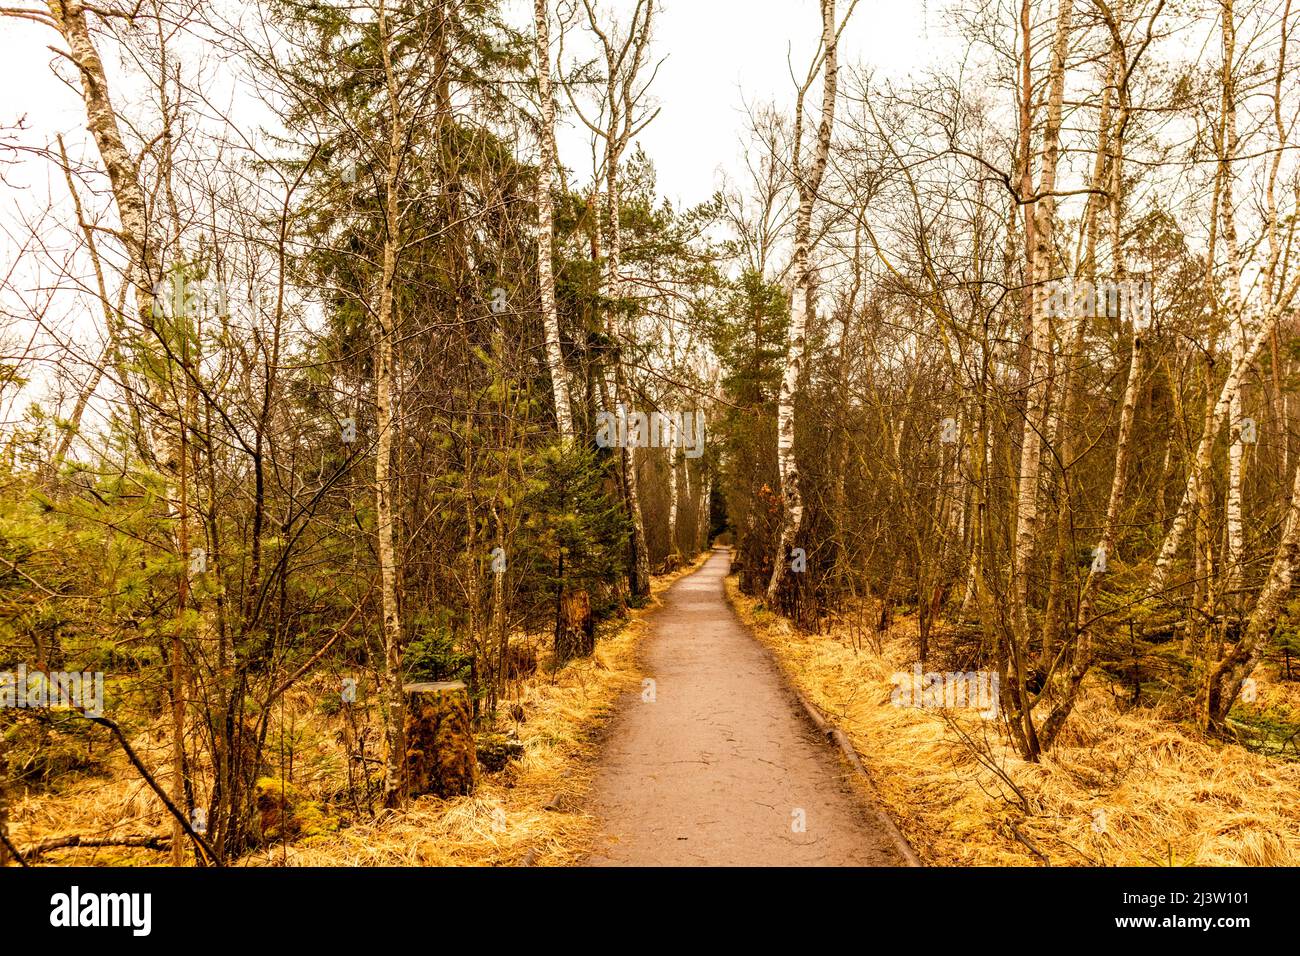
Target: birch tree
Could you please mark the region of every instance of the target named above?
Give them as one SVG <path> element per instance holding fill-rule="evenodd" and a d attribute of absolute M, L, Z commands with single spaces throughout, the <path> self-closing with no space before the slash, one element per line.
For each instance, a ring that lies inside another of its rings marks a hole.
<path fill-rule="evenodd" d="M 622 37 L 604 23 L 593 0 L 582 0 L 589 28 L 596 39 L 605 70 L 599 117 L 589 119 L 573 101 L 579 118 L 604 146 L 600 170 L 605 189 L 605 214 L 599 244 L 605 260 L 603 296 L 606 310 L 606 333 L 616 345 L 611 381 L 606 378 L 604 389 L 619 405 L 630 409 L 635 405 L 628 358 L 634 334 L 628 317 L 620 268 L 622 253 L 620 173 L 623 156 L 634 136 L 654 120 L 659 110 L 646 110 L 645 101 L 653 75 L 645 79 L 641 73 L 647 62 L 656 0 L 638 0 Z M 632 559 L 629 564 L 629 584 L 633 598 L 640 601 L 650 594 L 650 565 L 643 513 L 636 448 L 625 446 L 620 451 L 623 484 L 629 518 L 632 525 Z"/>
<path fill-rule="evenodd" d="M 551 81 L 549 10 L 548 0 L 535 0 L 534 13 L 537 80 L 541 111 L 540 152 L 537 181 L 538 280 L 545 340 L 546 359 L 550 375 L 557 425 L 563 440 L 572 441 L 575 434 L 568 382 L 562 351 L 552 262 L 554 254 L 554 209 L 552 197 L 557 160 L 554 135 L 555 125 L 555 107 Z"/>
<path fill-rule="evenodd" d="M 786 352 L 777 411 L 777 454 L 783 510 L 781 531 L 766 592 L 767 603 L 774 605 L 788 570 L 789 554 L 798 539 L 804 508 L 797 457 L 795 453 L 795 404 L 806 357 L 808 313 L 814 278 L 812 239 L 812 223 L 815 205 L 830 156 L 834 127 L 839 65 L 838 60 L 838 37 L 852 12 L 852 6 L 838 25 L 834 0 L 820 0 L 822 26 L 820 44 L 807 78 L 797 92 L 794 124 L 791 169 L 800 203 L 794 221 L 793 275 Z M 804 101 L 820 69 L 822 76 L 822 104 L 811 158 L 803 156 Z"/>

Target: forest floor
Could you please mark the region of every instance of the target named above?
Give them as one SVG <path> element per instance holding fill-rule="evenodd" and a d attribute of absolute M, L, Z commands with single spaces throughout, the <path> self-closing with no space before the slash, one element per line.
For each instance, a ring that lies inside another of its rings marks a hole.
<path fill-rule="evenodd" d="M 343 717 L 335 706 L 339 674 L 316 673 L 285 695 L 272 718 L 268 773 L 297 790 L 313 825 L 237 860 L 242 865 L 465 865 L 897 863 L 892 846 L 869 811 L 873 801 L 888 813 L 928 865 L 1295 865 L 1300 862 L 1300 762 L 1205 738 L 1178 713 L 1176 700 L 1132 706 L 1102 675 L 1094 676 L 1053 752 L 1037 765 L 1020 760 L 992 722 L 964 712 L 890 706 L 892 673 L 911 668 L 916 621 L 902 616 L 883 634 L 832 617 L 817 634 L 801 631 L 739 591 L 725 552 L 714 550 L 677 572 L 655 578 L 649 605 L 603 625 L 595 654 L 553 671 L 543 652 L 536 673 L 512 686 L 509 703 L 521 719 L 503 717 L 498 728 L 518 737 L 525 753 L 500 772 L 484 772 L 472 797 L 418 797 L 403 813 L 372 814 L 350 794 Z M 54 783 L 12 787 L 11 836 L 24 850 L 71 835 L 96 838 L 167 838 L 171 826 L 156 799 L 106 735 L 86 728 L 81 734 L 32 737 L 32 753 L 50 762 Z M 159 865 L 169 859 L 165 848 L 109 846 L 51 849 L 32 858 L 41 865 Z M 1273 664 L 1257 669 L 1259 712 L 1300 721 L 1300 681 L 1284 680 Z M 848 736 L 872 777 L 865 782 L 816 734 L 790 688 L 800 692 Z M 165 779 L 169 757 L 166 715 L 136 725 L 132 743 L 153 774 Z M 375 746 L 380 736 L 377 710 L 357 705 L 359 731 Z"/>
<path fill-rule="evenodd" d="M 553 670 L 545 653 L 535 674 L 512 685 L 509 703 L 516 704 L 523 721 L 502 717 L 499 728 L 518 736 L 525 753 L 498 772 L 481 771 L 475 794 L 447 799 L 419 796 L 402 812 L 368 813 L 349 798 L 342 716 L 321 703 L 337 697 L 338 675 L 318 673 L 286 693 L 271 722 L 272 776 L 294 790 L 312 823 L 291 838 L 256 849 L 235 863 L 250 866 L 328 866 L 569 865 L 581 859 L 591 848 L 598 822 L 586 808 L 588 788 L 598 766 L 603 734 L 621 696 L 641 681 L 637 648 L 647 633 L 647 623 L 674 582 L 695 570 L 711 555 L 708 551 L 683 568 L 654 578 L 650 603 L 602 624 L 595 654 Z M 43 752 L 56 752 L 79 769 L 58 774 L 53 784 L 18 787 L 11 794 L 11 834 L 21 849 L 73 835 L 102 839 L 167 837 L 171 828 L 161 805 L 113 744 L 86 736 L 53 747 L 45 740 Z M 113 846 L 63 848 L 32 855 L 40 865 L 128 866 L 166 864 L 167 850 Z M 160 717 L 133 735 L 133 746 L 154 774 L 165 780 L 170 752 L 164 718 Z M 377 744 L 380 735 L 378 707 L 357 705 L 360 735 Z"/>
<path fill-rule="evenodd" d="M 767 651 L 741 623 L 727 601 L 723 585 L 731 561 L 726 550 L 717 550 L 702 568 L 674 585 L 649 621 L 651 630 L 641 646 L 642 687 L 628 692 L 607 734 L 604 757 L 591 791 L 591 810 L 600 821 L 601 831 L 587 865 L 901 865 L 900 856 L 867 807 L 847 765 L 818 734 Z"/>
<path fill-rule="evenodd" d="M 981 719 L 974 710 L 890 706 L 895 674 L 910 671 L 915 661 L 916 618 L 900 616 L 884 633 L 854 625 L 855 614 L 824 620 L 820 633 L 803 632 L 765 609 L 760 599 L 740 593 L 737 578 L 726 579 L 726 591 L 738 615 L 775 657 L 793 685 L 847 735 L 870 774 L 881 806 L 898 825 L 926 865 L 1263 866 L 1300 864 L 1300 762 L 1205 737 L 1185 717 L 1186 700 L 1168 699 L 1132 706 L 1126 691 L 1099 673 L 1092 675 L 1055 748 L 1038 763 L 1023 761 L 1001 732 L 999 721 Z M 1282 679 L 1275 664 L 1258 667 L 1259 694 L 1252 710 L 1300 720 L 1300 682 Z M 943 651 L 944 634 L 931 636 L 936 653 Z"/>

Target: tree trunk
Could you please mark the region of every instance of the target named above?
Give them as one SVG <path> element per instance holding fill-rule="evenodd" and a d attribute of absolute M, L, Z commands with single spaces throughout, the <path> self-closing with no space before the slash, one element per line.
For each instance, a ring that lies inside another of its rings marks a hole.
<path fill-rule="evenodd" d="M 8 826 L 9 816 L 9 807 L 7 790 L 8 774 L 8 767 L 4 734 L 0 734 L 0 868 L 6 866 L 10 859 Z"/>
<path fill-rule="evenodd" d="M 141 347 L 165 371 L 144 376 L 152 414 L 147 424 L 148 442 L 137 436 L 137 445 L 164 476 L 168 486 L 169 510 L 175 515 L 180 506 L 179 534 L 174 541 L 180 563 L 180 613 L 184 610 L 190 556 L 184 500 L 185 495 L 183 409 L 178 407 L 173 378 L 175 360 L 168 331 L 157 324 L 163 319 L 162 303 L 155 295 L 155 285 L 161 278 L 159 254 L 150 241 L 145 193 L 138 179 L 138 170 L 123 141 L 103 65 L 91 37 L 84 5 L 74 0 L 49 0 L 48 7 L 53 23 L 69 47 L 69 55 L 79 72 L 89 127 L 107 172 L 120 222 L 116 233 L 128 253 L 124 281 L 134 287 L 136 318 L 142 333 Z M 172 643 L 173 787 L 177 806 L 185 806 L 183 786 L 184 771 L 183 652 L 179 631 Z M 183 833 L 178 822 L 173 832 L 173 863 L 183 862 Z M 116 335 L 113 326 L 109 327 L 110 344 Z M 180 324 L 183 313 L 172 316 Z"/>
<path fill-rule="evenodd" d="M 669 509 L 667 524 L 668 541 L 667 546 L 668 557 L 672 559 L 679 554 L 677 539 L 679 508 L 678 472 L 680 453 L 673 445 L 667 451 L 668 471 Z"/>
<path fill-rule="evenodd" d="M 1049 398 L 1049 371 L 1053 345 L 1047 304 L 1049 283 L 1057 278 L 1054 243 L 1056 179 L 1064 88 L 1065 60 L 1072 16 L 1072 0 L 1060 0 L 1048 84 L 1047 122 L 1044 132 L 1042 167 L 1036 206 L 1031 258 L 1033 279 L 1031 340 L 1028 359 L 1027 390 L 1018 477 L 1012 575 L 1012 646 L 1008 664 L 1013 668 L 1012 683 L 1014 719 L 1021 724 L 1026 759 L 1036 759 L 1040 751 L 1025 698 L 1026 670 L 1030 635 L 1029 606 L 1029 581 L 1039 514 L 1039 487 L 1043 430 Z"/>
<path fill-rule="evenodd" d="M 391 59 L 384 0 L 378 6 L 381 54 L 384 66 L 389 108 L 389 135 L 386 177 L 385 230 L 376 312 L 377 332 L 375 363 L 376 447 L 375 462 L 377 554 L 380 572 L 384 656 L 382 700 L 385 726 L 386 752 L 384 804 L 392 808 L 404 802 L 406 791 L 403 761 L 405 750 L 402 682 L 403 640 L 399 603 L 394 527 L 395 517 L 395 477 L 391 468 L 396 424 L 394 412 L 394 285 L 397 267 L 400 221 L 398 190 L 401 151 L 405 137 L 405 126 L 399 103 L 399 93 Z"/>
<path fill-rule="evenodd" d="M 1237 643 L 1210 672 L 1201 693 L 1202 724 L 1207 731 L 1221 733 L 1225 729 L 1227 715 L 1245 680 L 1259 662 L 1267 649 L 1275 626 L 1289 595 L 1297 560 L 1300 556 L 1300 467 L 1293 475 L 1290 501 L 1284 523 L 1283 535 L 1270 568 L 1269 574 L 1245 629 Z"/>
<path fill-rule="evenodd" d="M 1229 332 L 1234 366 L 1243 360 L 1248 337 L 1245 325 L 1245 312 L 1241 286 L 1243 265 L 1237 239 L 1232 165 L 1238 150 L 1238 138 L 1233 63 L 1235 55 L 1235 26 L 1232 0 L 1222 0 L 1221 23 L 1223 64 L 1222 74 L 1221 195 L 1222 232 L 1229 265 L 1229 276 L 1226 284 L 1232 315 Z M 1226 578 L 1222 592 L 1233 607 L 1239 608 L 1240 601 L 1233 595 L 1240 582 L 1240 570 L 1243 553 L 1242 492 L 1244 476 L 1244 444 L 1241 439 L 1243 408 L 1242 381 L 1239 377 L 1234 383 L 1229 398 L 1228 488 L 1225 504 L 1225 543 L 1223 567 Z"/>
<path fill-rule="evenodd" d="M 619 315 L 621 290 L 619 273 L 621 250 L 621 207 L 618 180 L 618 156 L 612 152 L 607 160 L 606 283 L 606 295 L 610 305 L 608 332 L 621 345 L 615 367 L 615 389 L 620 404 L 627 409 L 634 408 L 622 354 L 621 344 L 627 339 L 627 331 Z M 650 595 L 650 564 L 640 497 L 640 486 L 635 449 L 624 445 L 621 451 L 629 516 L 632 526 L 632 559 L 629 563 L 629 585 L 633 600 L 643 600 Z"/>
<path fill-rule="evenodd" d="M 795 399 L 801 380 L 805 357 L 809 295 L 812 283 L 811 250 L 812 216 L 831 148 L 838 78 L 837 31 L 834 0 L 821 0 L 822 30 L 822 47 L 824 58 L 822 108 L 812 165 L 805 172 L 800 158 L 802 133 L 804 88 L 800 91 L 796 113 L 792 169 L 800 199 L 795 226 L 793 277 L 786 354 L 777 407 L 777 457 L 783 505 L 782 528 L 766 593 L 767 605 L 774 606 L 788 567 L 788 557 L 797 540 L 803 517 L 803 504 L 797 458 L 794 451 L 795 429 Z"/>
<path fill-rule="evenodd" d="M 541 156 L 539 161 L 537 191 L 538 244 L 538 277 L 545 342 L 546 359 L 550 375 L 558 430 L 564 440 L 572 442 L 575 433 L 568 381 L 562 354 L 553 270 L 554 216 L 552 195 L 557 158 L 554 136 L 555 112 L 550 73 L 548 0 L 535 0 L 535 18 L 537 70 L 542 120 L 540 135 Z"/>
<path fill-rule="evenodd" d="M 469 697 L 464 683 L 459 681 L 404 684 L 399 687 L 405 701 L 404 739 L 408 745 L 404 755 L 404 777 L 409 787 L 403 797 L 433 794 L 443 799 L 473 793 L 477 783 L 477 760 L 471 722 Z"/>

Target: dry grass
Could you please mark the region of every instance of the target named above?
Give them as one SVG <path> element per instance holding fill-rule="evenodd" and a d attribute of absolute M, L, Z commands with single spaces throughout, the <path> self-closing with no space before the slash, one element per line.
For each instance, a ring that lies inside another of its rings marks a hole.
<path fill-rule="evenodd" d="M 403 812 L 382 813 L 373 818 L 329 808 L 344 824 L 336 831 L 305 836 L 260 850 L 239 861 L 240 865 L 358 866 L 371 865 L 569 865 L 581 859 L 595 837 L 596 822 L 582 807 L 596 767 L 601 733 L 622 694 L 640 683 L 636 649 L 646 629 L 645 618 L 671 584 L 703 563 L 708 551 L 687 567 L 653 580 L 651 601 L 599 640 L 592 658 L 574 661 L 552 674 L 544 661 L 537 674 L 519 685 L 516 700 L 522 703 L 528 718 L 516 727 L 525 755 L 498 773 L 483 773 L 475 795 L 447 800 L 422 796 Z M 69 833 L 90 836 L 165 834 L 170 830 L 161 805 L 121 756 L 102 744 L 105 774 L 71 777 L 50 788 L 14 794 L 9 833 L 19 848 Z M 271 760 L 284 767 L 287 757 L 278 742 L 290 740 L 293 785 L 307 797 L 320 800 L 346 786 L 346 762 L 333 719 L 321 716 L 318 705 L 321 696 L 309 683 L 286 694 L 267 737 Z M 41 858 L 42 864 L 111 865 L 155 865 L 168 863 L 167 853 L 127 848 L 81 848 L 52 851 Z M 133 743 L 149 768 L 165 779 L 168 748 L 161 736 L 140 735 Z"/>
<path fill-rule="evenodd" d="M 801 633 L 739 592 L 735 577 L 727 579 L 728 595 L 739 615 L 772 651 L 789 678 L 848 734 L 873 776 L 878 798 L 929 865 L 1041 865 L 1044 856 L 1052 865 L 1295 865 L 1300 863 L 1300 766 L 1206 739 L 1148 709 L 1123 711 L 1098 680 L 1088 687 L 1053 752 L 1037 765 L 1021 760 L 998 733 L 994 722 L 979 720 L 971 710 L 942 712 L 891 706 L 892 673 L 911 669 L 915 643 L 904 620 L 884 638 L 879 656 L 869 646 L 856 648 L 843 632 L 818 635 Z M 1295 694 L 1294 683 L 1284 686 L 1259 675 L 1261 702 Z"/>
<path fill-rule="evenodd" d="M 134 771 L 114 743 L 104 740 L 93 745 L 89 755 L 101 769 L 93 774 L 70 774 L 47 788 L 20 789 L 11 785 L 9 833 L 11 840 L 21 849 L 48 839 L 71 835 L 104 838 L 171 833 L 160 801 Z M 169 861 L 166 853 L 120 847 L 55 850 L 39 858 L 40 865 L 56 864 L 112 866 L 119 865 L 155 865 Z M 131 744 L 152 774 L 165 779 L 170 748 L 164 741 L 148 733 L 136 736 Z"/>

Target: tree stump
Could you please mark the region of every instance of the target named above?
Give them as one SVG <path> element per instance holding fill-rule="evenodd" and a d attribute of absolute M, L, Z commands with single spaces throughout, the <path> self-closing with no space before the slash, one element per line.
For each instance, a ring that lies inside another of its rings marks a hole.
<path fill-rule="evenodd" d="M 515 734 L 490 733 L 480 737 L 476 744 L 477 756 L 480 763 L 489 771 L 496 772 L 502 771 L 510 761 L 522 758 L 526 750 Z"/>
<path fill-rule="evenodd" d="M 405 777 L 409 796 L 431 793 L 443 798 L 472 793 L 476 784 L 476 753 L 471 724 L 470 704 L 465 685 L 462 681 L 407 683 L 402 688 L 406 698 L 405 740 L 406 744 Z"/>
<path fill-rule="evenodd" d="M 305 799 L 300 791 L 282 778 L 262 777 L 255 782 L 254 791 L 261 841 L 266 844 L 283 840 L 305 838 L 320 841 L 339 829 L 339 821 L 326 813 L 319 803 Z"/>
<path fill-rule="evenodd" d="M 593 619 L 589 594 L 585 589 L 563 594 L 555 639 L 555 659 L 558 664 L 577 657 L 588 656 L 593 653 L 595 645 L 595 623 Z"/>

